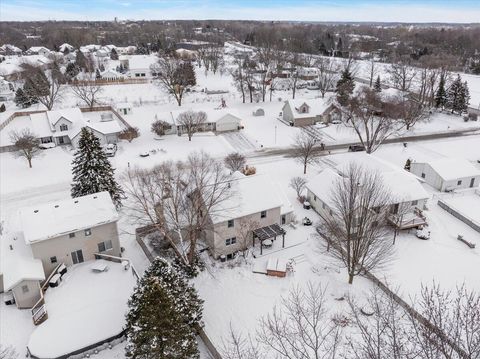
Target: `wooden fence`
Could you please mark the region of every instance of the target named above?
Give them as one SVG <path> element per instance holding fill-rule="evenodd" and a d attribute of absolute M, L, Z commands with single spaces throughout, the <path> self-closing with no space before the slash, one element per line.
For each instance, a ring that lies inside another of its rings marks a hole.
<path fill-rule="evenodd" d="M 116 79 L 106 79 L 84 80 L 77 80 L 74 82 L 69 83 L 72 85 L 76 84 L 97 85 L 101 86 L 116 85 L 139 84 L 144 84 L 149 82 L 149 79 L 143 78 L 120 78 Z"/>

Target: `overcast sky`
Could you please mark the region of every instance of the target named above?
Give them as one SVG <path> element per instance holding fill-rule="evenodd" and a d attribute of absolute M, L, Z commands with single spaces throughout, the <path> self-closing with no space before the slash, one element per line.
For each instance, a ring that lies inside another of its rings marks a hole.
<path fill-rule="evenodd" d="M 0 0 L 0 21 L 27 20 L 113 20 L 115 16 L 121 19 L 232 19 L 263 20 L 327 21 L 367 21 L 390 22 L 450 22 L 461 23 L 480 22 L 480 0 L 335 0 L 245 0 L 241 1 L 233 0 Z"/>

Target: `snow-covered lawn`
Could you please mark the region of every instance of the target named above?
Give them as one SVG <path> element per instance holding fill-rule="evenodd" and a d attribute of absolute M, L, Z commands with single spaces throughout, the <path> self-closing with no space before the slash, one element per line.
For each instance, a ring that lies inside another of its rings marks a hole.
<path fill-rule="evenodd" d="M 447 194 L 442 197 L 442 201 L 448 204 L 449 206 L 474 222 L 480 224 L 480 189 L 475 191 L 464 191 L 460 193 L 455 193 Z"/>
<path fill-rule="evenodd" d="M 122 264 L 101 260 L 87 262 L 71 267 L 57 288 L 49 288 L 44 296 L 48 313 L 48 319 L 34 330 L 29 339 L 28 347 L 32 355 L 45 358 L 61 356 L 108 338 L 121 332 L 124 325 L 128 299 L 132 293 L 136 280 L 131 270 L 125 270 Z M 91 270 L 92 265 L 102 262 L 108 266 L 108 271 L 98 273 Z"/>

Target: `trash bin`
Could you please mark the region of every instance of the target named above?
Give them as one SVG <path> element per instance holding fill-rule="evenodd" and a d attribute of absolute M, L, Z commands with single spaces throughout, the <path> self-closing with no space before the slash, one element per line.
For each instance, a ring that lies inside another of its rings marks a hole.
<path fill-rule="evenodd" d="M 221 262 L 226 262 L 226 256 L 225 255 L 221 255 L 220 258 Z"/>

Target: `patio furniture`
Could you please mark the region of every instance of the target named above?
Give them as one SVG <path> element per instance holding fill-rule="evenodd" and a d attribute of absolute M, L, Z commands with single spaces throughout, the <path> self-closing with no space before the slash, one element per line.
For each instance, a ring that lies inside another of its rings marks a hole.
<path fill-rule="evenodd" d="M 267 263 L 267 275 L 272 276 L 280 277 L 284 277 L 286 276 L 287 268 L 287 261 L 282 259 L 274 258 L 270 258 Z"/>
<path fill-rule="evenodd" d="M 306 226 L 310 226 L 312 225 L 312 221 L 307 217 L 304 217 L 303 220 L 303 225 Z"/>
<path fill-rule="evenodd" d="M 67 269 L 66 265 L 62 263 L 59 267 L 57 271 L 57 273 L 59 273 L 62 277 L 66 272 L 67 274 Z"/>
<path fill-rule="evenodd" d="M 308 201 L 304 201 L 303 204 L 303 208 L 308 210 L 311 209 L 311 205 Z"/>
<path fill-rule="evenodd" d="M 108 271 L 108 265 L 105 263 L 100 261 L 98 262 L 97 262 L 92 265 L 91 266 L 92 271 L 97 272 L 103 272 Z"/>
<path fill-rule="evenodd" d="M 268 240 L 264 240 L 262 243 L 263 247 L 268 248 L 272 247 L 273 243 L 274 242 L 270 239 L 266 239 Z"/>
<path fill-rule="evenodd" d="M 49 286 L 53 288 L 58 286 L 60 284 L 61 280 L 61 276 L 58 272 L 57 274 L 53 275 L 49 282 Z"/>

